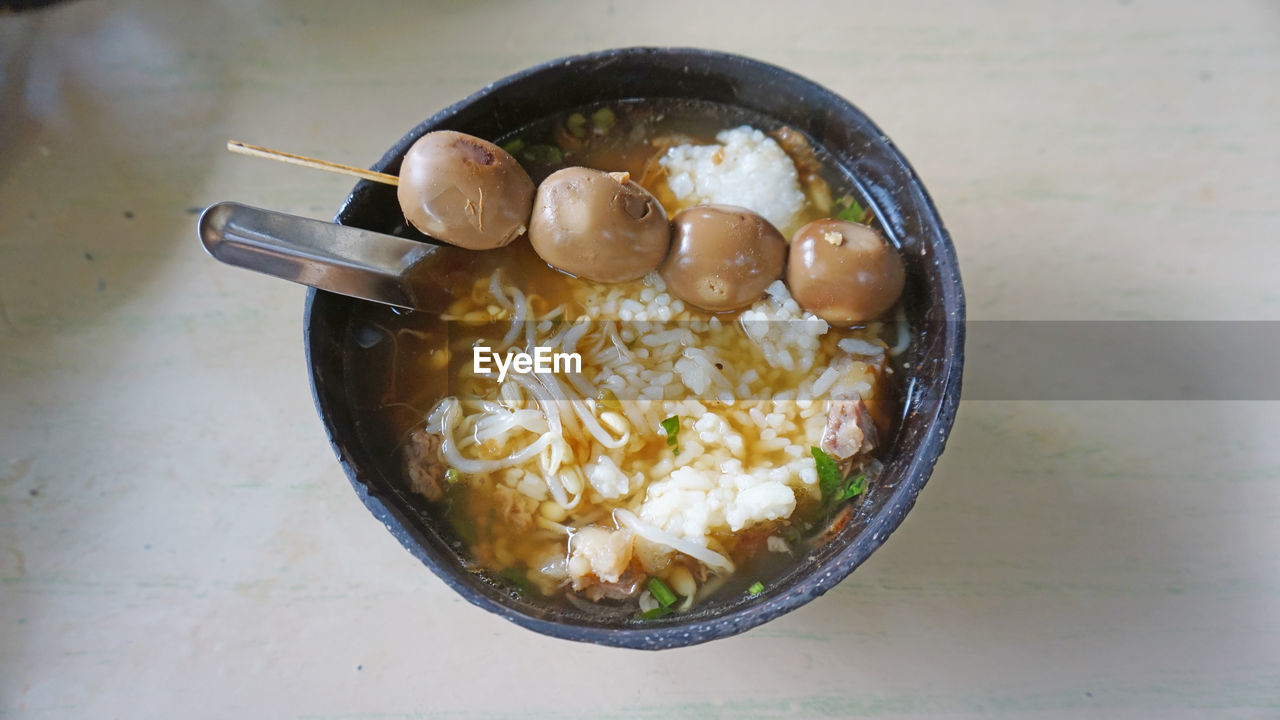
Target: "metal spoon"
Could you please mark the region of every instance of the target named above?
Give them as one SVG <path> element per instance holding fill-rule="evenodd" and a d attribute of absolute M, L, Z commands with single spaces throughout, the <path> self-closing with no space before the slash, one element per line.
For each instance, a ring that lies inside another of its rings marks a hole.
<path fill-rule="evenodd" d="M 252 207 L 232 202 L 222 202 L 210 206 L 201 215 L 198 226 L 201 241 L 208 253 L 221 262 L 336 293 L 404 308 L 425 309 L 426 298 L 422 292 L 423 268 L 409 271 L 429 256 L 440 254 L 442 248 L 428 243 Z"/>

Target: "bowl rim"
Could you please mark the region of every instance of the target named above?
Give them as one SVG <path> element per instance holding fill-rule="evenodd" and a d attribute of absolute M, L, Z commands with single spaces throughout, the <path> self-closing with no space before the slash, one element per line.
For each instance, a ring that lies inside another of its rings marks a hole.
<path fill-rule="evenodd" d="M 844 97 L 790 70 L 745 56 L 700 48 L 639 46 L 604 50 L 553 59 L 506 76 L 433 114 L 399 139 L 371 169 L 384 172 L 396 167 L 411 143 L 428 130 L 440 126 L 461 111 L 502 90 L 560 66 L 657 55 L 716 63 L 739 64 L 783 79 L 819 99 L 819 104 L 857 115 L 878 137 L 888 155 L 907 175 L 910 191 L 919 194 L 918 202 L 936 230 L 928 239 L 931 263 L 939 264 L 945 320 L 942 324 L 943 363 L 940 398 L 935 411 L 920 424 L 928 431 L 900 476 L 903 480 L 863 529 L 860 535 L 871 534 L 870 542 L 852 542 L 811 570 L 808 576 L 783 593 L 767 594 L 762 601 L 733 607 L 721 615 L 645 627 L 605 627 L 565 623 L 533 616 L 475 591 L 453 574 L 411 530 L 405 513 L 373 494 L 342 445 L 317 377 L 315 355 L 321 338 L 315 336 L 313 321 L 318 297 L 330 294 L 309 288 L 303 316 L 304 353 L 314 402 L 335 455 L 361 501 L 398 541 L 443 581 L 471 603 L 530 630 L 558 638 L 626 648 L 659 649 L 687 646 L 738 634 L 802 606 L 829 591 L 878 549 L 911 509 L 943 450 L 959 405 L 963 365 L 965 302 L 955 249 L 935 205 L 919 176 L 894 143 L 865 114 Z M 340 223 L 366 182 L 361 180 L 343 202 L 333 221 Z"/>

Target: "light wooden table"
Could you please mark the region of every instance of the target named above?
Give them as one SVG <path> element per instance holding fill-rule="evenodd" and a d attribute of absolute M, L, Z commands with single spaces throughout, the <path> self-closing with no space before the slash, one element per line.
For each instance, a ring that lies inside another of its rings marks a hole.
<path fill-rule="evenodd" d="M 803 609 L 739 637 L 658 655 L 592 647 L 540 637 L 465 604 L 399 546 L 358 502 L 331 454 L 310 400 L 300 341 L 302 288 L 217 265 L 200 249 L 193 229 L 198 208 L 225 198 L 328 219 L 352 182 L 225 153 L 228 137 L 364 165 L 424 117 L 498 77 L 555 56 L 618 45 L 696 45 L 744 53 L 788 67 L 842 93 L 870 114 L 904 150 L 932 190 L 960 253 L 972 319 L 1280 319 L 1280 7 L 1264 2 L 911 3 L 779 3 L 756 7 L 685 3 L 599 3 L 81 2 L 0 20 L 0 717 L 484 718 L 885 717 L 1280 718 L 1280 406 L 1274 402 L 964 402 L 947 452 L 917 507 L 883 549 L 837 589 Z M 1214 347 L 1187 349 L 1212 373 Z"/>

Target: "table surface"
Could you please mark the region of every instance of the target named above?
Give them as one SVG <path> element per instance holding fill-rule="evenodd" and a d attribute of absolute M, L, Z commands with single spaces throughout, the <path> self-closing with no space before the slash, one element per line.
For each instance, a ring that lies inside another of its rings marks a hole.
<path fill-rule="evenodd" d="M 881 551 L 828 595 L 762 628 L 706 645 L 655 654 L 587 646 L 535 635 L 465 603 L 403 550 L 360 504 L 332 455 L 312 405 L 301 349 L 301 287 L 219 265 L 204 254 L 193 230 L 200 208 L 227 199 L 328 219 L 352 181 L 227 154 L 228 137 L 367 166 L 418 121 L 496 78 L 556 56 L 620 45 L 690 45 L 740 52 L 793 69 L 853 100 L 885 129 L 923 176 L 956 241 L 973 320 L 1280 320 L 1280 7 L 1268 2 L 902 3 L 570 3 L 110 2 L 102 0 L 0 18 L 0 717 L 586 718 L 591 717 L 1280 717 L 1280 402 L 992 399 L 966 396 L 946 453 L 915 509 Z M 1183 347 L 1184 358 L 1207 376 L 1220 366 L 1213 347 Z"/>

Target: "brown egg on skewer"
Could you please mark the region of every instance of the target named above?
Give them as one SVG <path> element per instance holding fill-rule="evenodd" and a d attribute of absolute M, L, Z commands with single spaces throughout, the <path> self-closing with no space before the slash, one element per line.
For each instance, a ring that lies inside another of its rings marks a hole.
<path fill-rule="evenodd" d="M 481 250 L 505 246 L 527 230 L 533 201 L 534 185 L 526 172 L 510 154 L 491 142 L 459 132 L 443 130 L 426 133 L 412 145 L 403 160 L 399 177 L 387 174 L 232 141 L 227 144 L 231 151 L 354 176 L 397 187 L 397 199 L 409 225 L 435 239 L 468 249 Z"/>
<path fill-rule="evenodd" d="M 527 230 L 533 201 L 534 183 L 515 158 L 492 142 L 454 131 L 437 131 L 425 134 L 410 147 L 401 165 L 397 195 L 402 210 L 409 224 L 424 234 L 465 248 L 481 250 L 505 246 Z"/>
<path fill-rule="evenodd" d="M 724 312 L 746 307 L 760 297 L 768 286 L 782 275 L 787 253 L 786 241 L 778 230 L 760 215 L 744 208 L 726 205 L 697 205 L 674 215 L 672 247 L 660 271 L 670 291 L 685 302 L 712 312 Z"/>
<path fill-rule="evenodd" d="M 530 243 L 539 256 L 551 266 L 573 275 L 600 282 L 613 283 L 637 279 L 656 269 L 667 255 L 671 233 L 665 211 L 653 195 L 631 179 L 628 173 L 610 173 L 583 167 L 568 167 L 553 173 L 538 187 L 529 230 Z"/>

